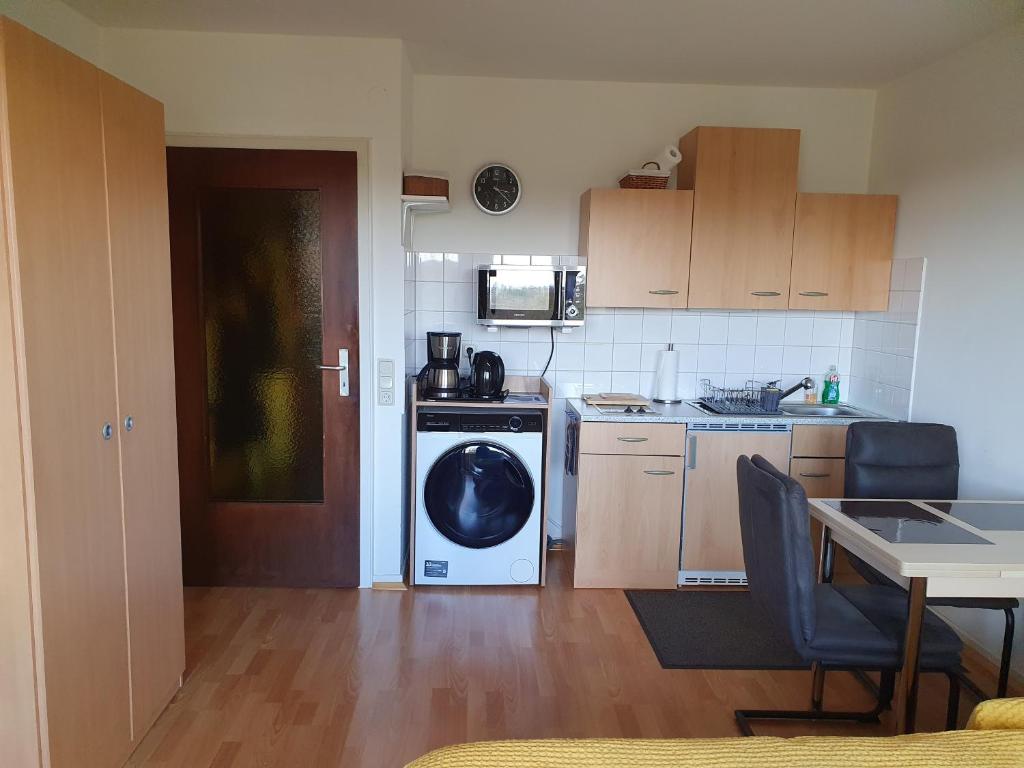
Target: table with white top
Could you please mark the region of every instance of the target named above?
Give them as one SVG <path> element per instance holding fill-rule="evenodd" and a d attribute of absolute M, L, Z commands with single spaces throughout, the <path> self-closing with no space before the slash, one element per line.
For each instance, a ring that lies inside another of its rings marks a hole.
<path fill-rule="evenodd" d="M 838 544 L 908 590 L 908 612 L 902 672 L 899 677 L 895 705 L 897 734 L 914 732 L 918 689 L 922 629 L 927 597 L 983 598 L 1024 596 L 1024 501 L 959 501 L 809 499 L 809 511 L 823 526 L 819 579 L 830 579 L 833 544 Z"/>

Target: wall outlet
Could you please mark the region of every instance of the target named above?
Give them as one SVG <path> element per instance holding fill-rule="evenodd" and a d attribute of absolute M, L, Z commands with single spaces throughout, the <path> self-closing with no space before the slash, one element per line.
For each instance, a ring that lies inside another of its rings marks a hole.
<path fill-rule="evenodd" d="M 395 402 L 394 390 L 382 390 L 384 389 L 378 391 L 378 404 L 382 406 L 393 406 Z"/>

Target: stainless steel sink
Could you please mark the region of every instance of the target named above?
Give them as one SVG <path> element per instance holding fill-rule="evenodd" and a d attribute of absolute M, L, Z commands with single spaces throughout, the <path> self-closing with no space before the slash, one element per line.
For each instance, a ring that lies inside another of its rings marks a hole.
<path fill-rule="evenodd" d="M 781 410 L 784 414 L 801 417 L 833 417 L 856 418 L 871 418 L 866 414 L 850 406 L 842 405 L 828 405 L 794 404 L 782 403 Z"/>

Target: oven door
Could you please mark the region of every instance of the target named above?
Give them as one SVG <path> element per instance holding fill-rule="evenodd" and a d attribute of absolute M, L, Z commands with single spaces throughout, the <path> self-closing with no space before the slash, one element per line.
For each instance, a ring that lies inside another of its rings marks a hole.
<path fill-rule="evenodd" d="M 478 319 L 482 324 L 501 325 L 561 325 L 563 305 L 562 284 L 563 272 L 557 268 L 543 267 L 520 267 L 495 265 L 478 268 Z"/>

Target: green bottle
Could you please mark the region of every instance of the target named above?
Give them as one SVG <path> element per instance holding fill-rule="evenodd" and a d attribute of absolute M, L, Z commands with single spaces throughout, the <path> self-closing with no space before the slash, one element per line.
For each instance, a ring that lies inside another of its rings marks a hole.
<path fill-rule="evenodd" d="M 836 366 L 831 365 L 825 375 L 823 381 L 821 403 L 829 405 L 837 405 L 840 401 L 839 375 Z"/>

